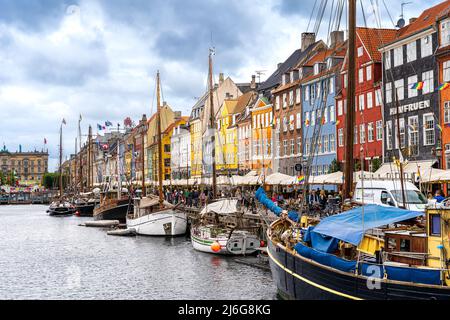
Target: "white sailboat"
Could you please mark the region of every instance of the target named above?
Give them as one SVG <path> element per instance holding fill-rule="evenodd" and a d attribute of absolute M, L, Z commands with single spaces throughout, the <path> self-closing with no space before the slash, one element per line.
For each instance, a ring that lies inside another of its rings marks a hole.
<path fill-rule="evenodd" d="M 161 111 L 160 100 L 160 75 L 158 70 L 157 77 L 157 129 L 158 155 L 158 165 L 159 197 L 155 196 L 145 196 L 145 187 L 143 184 L 142 193 L 143 197 L 134 199 L 134 208 L 133 213 L 127 216 L 127 228 L 134 230 L 136 234 L 150 236 L 176 236 L 185 234 L 187 229 L 187 214 L 169 203 L 164 201 L 163 196 L 163 190 L 162 161 L 161 120 L 160 109 Z"/>

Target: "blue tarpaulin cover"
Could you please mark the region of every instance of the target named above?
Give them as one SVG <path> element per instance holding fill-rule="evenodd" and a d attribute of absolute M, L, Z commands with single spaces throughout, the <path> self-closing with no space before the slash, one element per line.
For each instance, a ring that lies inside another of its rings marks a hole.
<path fill-rule="evenodd" d="M 310 243 L 313 248 L 317 250 L 322 252 L 331 253 L 335 252 L 338 248 L 338 244 L 339 240 L 335 238 L 313 232 L 314 228 L 313 226 L 309 226 L 305 233 L 303 237 L 303 241 Z"/>
<path fill-rule="evenodd" d="M 423 212 L 412 211 L 393 207 L 386 207 L 372 204 L 353 209 L 340 214 L 335 215 L 325 218 L 314 228 L 312 232 L 332 237 L 352 244 L 356 246 L 360 243 L 366 230 L 386 225 L 403 221 L 423 215 Z"/>
<path fill-rule="evenodd" d="M 272 200 L 268 198 L 263 188 L 259 187 L 255 194 L 256 199 L 268 209 L 278 216 L 280 216 L 281 213 L 283 209 L 274 204 Z"/>

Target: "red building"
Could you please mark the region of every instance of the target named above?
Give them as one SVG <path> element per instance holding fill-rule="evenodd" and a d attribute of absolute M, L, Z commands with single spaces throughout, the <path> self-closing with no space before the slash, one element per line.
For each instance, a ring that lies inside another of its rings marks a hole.
<path fill-rule="evenodd" d="M 368 171 L 373 169 L 377 162 L 382 164 L 383 146 L 383 131 L 384 126 L 382 114 L 383 110 L 383 103 L 381 86 L 382 78 L 382 57 L 378 49 L 382 44 L 392 41 L 396 35 L 396 30 L 392 29 L 385 29 L 363 28 L 359 27 L 357 30 L 355 58 L 356 56 L 356 61 L 355 110 L 354 145 L 353 152 L 353 156 L 357 164 L 361 165 L 361 159 L 364 159 L 364 170 Z M 339 164 L 345 162 L 345 118 L 347 99 L 347 88 L 348 80 L 347 59 L 346 57 L 341 73 L 342 88 L 341 92 L 336 95 L 336 123 L 337 145 L 337 157 Z"/>

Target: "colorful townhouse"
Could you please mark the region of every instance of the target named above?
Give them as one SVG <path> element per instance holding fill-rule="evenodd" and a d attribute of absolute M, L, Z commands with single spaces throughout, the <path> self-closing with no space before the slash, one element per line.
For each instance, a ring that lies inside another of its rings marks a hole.
<path fill-rule="evenodd" d="M 312 72 L 301 80 L 302 100 L 303 126 L 302 132 L 303 140 L 303 168 L 304 172 L 312 176 L 320 175 L 329 173 L 331 165 L 336 158 L 336 125 L 335 96 L 337 91 L 340 90 L 340 81 L 339 74 L 346 52 L 346 46 L 343 40 L 343 33 L 339 32 L 335 34 L 335 39 L 330 48 L 325 48 L 318 51 L 303 65 L 304 71 L 308 68 L 312 69 Z M 285 151 L 288 147 L 284 147 Z"/>
<path fill-rule="evenodd" d="M 442 132 L 442 155 L 440 160 L 443 169 L 450 169 L 450 89 L 448 84 L 450 83 L 450 21 L 449 10 L 444 10 L 438 18 L 436 27 L 438 31 L 438 48 L 436 52 L 437 62 L 438 60 L 439 78 L 439 84 L 444 86 L 440 87 L 439 94 L 440 116 Z"/>
<path fill-rule="evenodd" d="M 382 84 L 382 61 L 381 54 L 377 49 L 383 44 L 391 41 L 395 38 L 397 30 L 391 29 L 384 29 L 362 28 L 358 27 L 356 30 L 356 36 L 355 101 L 354 120 L 355 118 L 353 156 L 358 169 L 364 168 L 365 171 L 375 171 L 381 166 L 383 157 L 383 127 Z M 341 77 L 342 89 L 336 94 L 336 119 L 337 141 L 337 159 L 342 170 L 343 170 L 346 156 L 345 149 L 345 133 L 346 123 L 348 70 L 347 59 L 345 59 L 341 73 Z"/>
<path fill-rule="evenodd" d="M 260 96 L 251 109 L 251 143 L 252 147 L 251 160 L 251 169 L 258 174 L 262 174 L 263 176 L 267 176 L 273 173 L 273 147 L 272 149 L 273 141 L 272 131 L 273 123 L 273 108 L 272 106 L 266 97 Z"/>
<path fill-rule="evenodd" d="M 255 103 L 258 96 L 257 92 L 253 90 L 253 91 L 248 92 L 239 98 L 238 105 L 236 108 L 238 110 L 242 109 L 241 113 L 238 115 L 235 126 L 237 131 L 238 149 L 238 175 L 244 175 L 248 173 L 252 170 L 252 156 L 253 152 L 252 145 L 252 118 L 251 116 L 252 108 Z"/>
<path fill-rule="evenodd" d="M 438 48 L 438 33 L 435 27 L 436 21 L 441 14 L 448 9 L 450 1 L 446 1 L 426 10 L 417 18 L 410 19 L 409 24 L 398 30 L 394 40 L 386 42 L 380 49 L 383 56 L 384 112 L 385 131 L 384 142 L 384 162 L 391 162 L 402 157 L 410 162 L 414 161 L 422 171 L 437 161 L 436 149 L 441 149 L 440 115 L 438 87 L 439 81 L 438 64 L 434 54 Z"/>
<path fill-rule="evenodd" d="M 308 60 L 313 53 L 326 47 L 325 43 L 321 41 L 315 41 L 314 34 L 309 34 L 308 42 L 302 44 L 300 53 L 295 60 L 289 58 L 284 64 L 291 64 L 288 70 L 281 75 L 281 81 L 280 86 L 272 91 L 274 107 L 274 116 L 275 120 L 274 133 L 274 143 L 275 147 L 274 164 L 274 171 L 290 175 L 295 175 L 299 174 L 295 169 L 295 165 L 302 163 L 303 146 L 302 135 L 302 128 L 301 87 L 300 83 L 302 78 L 312 71 L 307 67 L 303 67 L 303 63 Z"/>
<path fill-rule="evenodd" d="M 188 121 L 190 117 L 185 117 L 185 124 L 179 124 L 173 127 L 173 131 L 171 139 L 171 174 L 173 180 L 180 179 L 189 179 L 191 170 L 191 139 L 189 125 Z"/>

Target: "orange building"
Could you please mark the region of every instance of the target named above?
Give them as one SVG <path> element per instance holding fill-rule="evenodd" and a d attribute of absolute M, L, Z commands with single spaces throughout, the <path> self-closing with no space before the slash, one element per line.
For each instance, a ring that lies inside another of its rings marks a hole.
<path fill-rule="evenodd" d="M 436 56 L 438 64 L 439 76 L 439 85 L 449 83 L 450 85 L 450 20 L 449 13 L 447 12 L 440 16 L 437 21 L 438 39 L 439 44 L 436 52 Z M 436 148 L 438 152 L 441 146 L 443 148 L 441 162 L 443 169 L 450 169 L 450 88 L 439 90 L 440 118 L 440 126 L 442 130 L 442 146 L 437 145 Z"/>
<path fill-rule="evenodd" d="M 255 170 L 259 174 L 264 173 L 266 176 L 272 173 L 273 169 L 272 156 L 272 147 L 273 143 L 272 138 L 272 129 L 273 115 L 272 104 L 269 104 L 266 98 L 261 98 L 256 101 L 251 113 L 252 119 L 252 170 Z"/>

